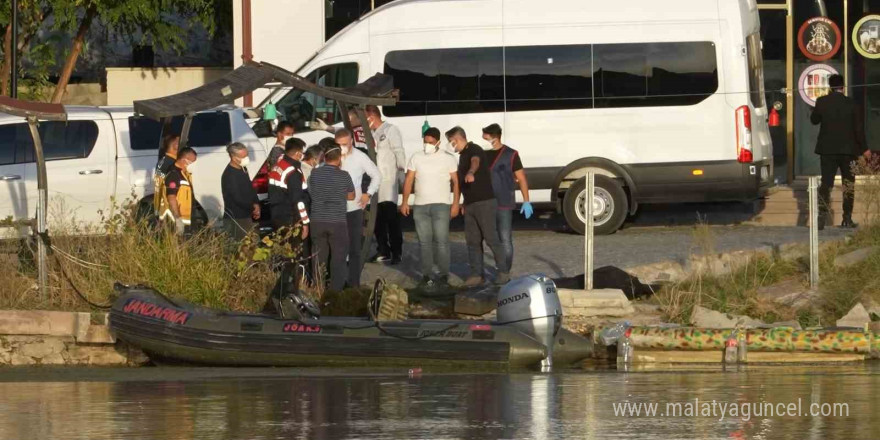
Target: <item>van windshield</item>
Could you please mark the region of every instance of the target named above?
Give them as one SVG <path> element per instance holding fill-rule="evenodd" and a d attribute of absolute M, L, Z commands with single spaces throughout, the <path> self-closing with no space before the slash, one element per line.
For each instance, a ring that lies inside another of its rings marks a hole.
<path fill-rule="evenodd" d="M 760 33 L 755 33 L 748 36 L 746 40 L 747 44 L 747 52 L 749 75 L 749 86 L 750 100 L 753 107 L 758 108 L 766 107 L 765 99 L 763 61 L 763 57 L 761 47 Z"/>

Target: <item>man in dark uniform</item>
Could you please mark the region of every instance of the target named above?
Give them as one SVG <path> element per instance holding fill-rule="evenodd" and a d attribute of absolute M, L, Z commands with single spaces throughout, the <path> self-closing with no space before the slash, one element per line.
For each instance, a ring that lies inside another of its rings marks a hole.
<path fill-rule="evenodd" d="M 842 228 L 854 228 L 858 225 L 852 219 L 854 203 L 854 190 L 855 178 L 852 166 L 860 155 L 871 155 L 866 146 L 863 124 L 855 102 L 844 94 L 844 85 L 843 76 L 833 74 L 829 79 L 831 93 L 818 99 L 811 115 L 811 121 L 814 125 L 821 124 L 815 152 L 820 155 L 821 171 L 821 185 L 819 191 L 820 203 L 819 230 L 823 229 L 829 217 L 830 195 L 838 169 L 841 174 L 844 188 L 843 217 Z"/>
<path fill-rule="evenodd" d="M 277 229 L 292 226 L 301 221 L 302 230 L 301 239 L 306 239 L 309 232 L 308 226 L 309 222 L 307 211 L 308 200 L 307 185 L 303 177 L 299 160 L 302 156 L 305 143 L 297 138 L 290 138 L 285 145 L 285 153 L 270 170 L 269 177 L 269 203 L 273 226 Z"/>

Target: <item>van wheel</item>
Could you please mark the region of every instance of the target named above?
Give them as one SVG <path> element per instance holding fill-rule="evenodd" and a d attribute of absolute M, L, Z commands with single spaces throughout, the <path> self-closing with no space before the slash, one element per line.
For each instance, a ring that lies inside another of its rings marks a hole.
<path fill-rule="evenodd" d="M 594 224 L 594 235 L 609 235 L 617 231 L 625 221 L 628 209 L 627 196 L 620 183 L 614 179 L 601 175 L 595 175 L 595 188 L 593 200 Z M 580 178 L 566 192 L 563 203 L 563 212 L 568 225 L 579 234 L 584 234 L 585 230 L 584 198 L 586 194 L 586 178 Z"/>

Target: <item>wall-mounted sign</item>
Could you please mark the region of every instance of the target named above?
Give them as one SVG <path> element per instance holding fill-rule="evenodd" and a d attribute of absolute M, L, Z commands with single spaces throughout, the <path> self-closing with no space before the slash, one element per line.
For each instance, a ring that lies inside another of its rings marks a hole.
<path fill-rule="evenodd" d="M 854 27 L 852 37 L 853 44 L 857 52 L 866 57 L 872 59 L 880 59 L 880 15 L 868 15 L 857 22 Z"/>
<path fill-rule="evenodd" d="M 825 17 L 815 17 L 805 22 L 799 30 L 797 39 L 799 48 L 806 57 L 814 61 L 824 61 L 834 57 L 840 48 L 842 40 L 840 29 L 833 21 Z"/>
<path fill-rule="evenodd" d="M 832 67 L 824 64 L 818 64 L 807 67 L 802 74 L 798 82 L 800 96 L 811 107 L 815 105 L 817 99 L 830 93 L 829 80 L 830 76 L 838 74 L 838 71 Z"/>

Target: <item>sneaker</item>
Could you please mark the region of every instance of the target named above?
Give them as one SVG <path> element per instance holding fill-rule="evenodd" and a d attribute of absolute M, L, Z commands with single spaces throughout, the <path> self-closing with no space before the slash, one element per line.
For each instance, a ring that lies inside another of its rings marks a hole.
<path fill-rule="evenodd" d="M 500 272 L 499 272 L 494 281 L 494 284 L 498 285 L 502 285 L 506 284 L 510 281 L 510 277 L 508 273 Z"/>
<path fill-rule="evenodd" d="M 470 276 L 465 280 L 464 285 L 466 287 L 476 287 L 480 285 L 484 282 L 483 278 L 479 276 Z"/>
<path fill-rule="evenodd" d="M 426 289 L 431 289 L 435 287 L 435 282 L 429 276 L 425 275 L 426 276 L 423 276 L 421 281 L 419 285 L 419 287 Z"/>
<path fill-rule="evenodd" d="M 375 254 L 369 261 L 369 262 L 376 263 L 383 263 L 391 261 L 392 259 L 391 257 L 380 254 Z"/>

